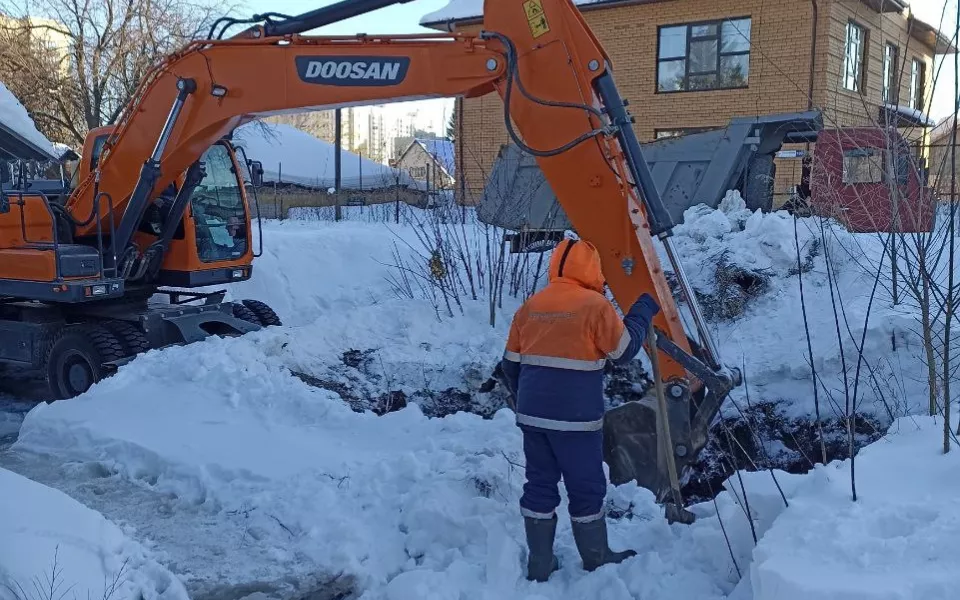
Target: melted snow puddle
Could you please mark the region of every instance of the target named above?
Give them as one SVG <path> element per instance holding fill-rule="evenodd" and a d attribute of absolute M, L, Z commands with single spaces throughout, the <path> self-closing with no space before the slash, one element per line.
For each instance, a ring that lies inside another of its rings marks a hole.
<path fill-rule="evenodd" d="M 0 468 L 4 468 L 61 491 L 115 523 L 129 536 L 147 547 L 157 560 L 181 579 L 194 600 L 247 600 L 290 599 L 328 600 L 348 598 L 354 591 L 354 581 L 347 577 L 324 576 L 314 571 L 309 558 L 299 555 L 294 561 L 279 558 L 286 554 L 260 540 L 282 539 L 275 532 L 265 531 L 264 519 L 251 519 L 249 514 L 241 512 L 219 512 L 208 506 L 188 506 L 171 496 L 152 491 L 134 482 L 114 475 L 100 463 L 64 463 L 55 458 L 6 449 L 0 449 Z M 9 409 L 9 403 L 0 399 L 0 411 Z"/>

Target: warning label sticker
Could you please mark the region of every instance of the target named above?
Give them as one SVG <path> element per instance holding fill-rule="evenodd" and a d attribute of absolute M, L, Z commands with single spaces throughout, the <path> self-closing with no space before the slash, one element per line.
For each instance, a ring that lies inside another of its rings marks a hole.
<path fill-rule="evenodd" d="M 550 31 L 550 29 L 542 7 L 542 0 L 528 0 L 523 3 L 523 6 L 533 38 L 537 38 Z"/>

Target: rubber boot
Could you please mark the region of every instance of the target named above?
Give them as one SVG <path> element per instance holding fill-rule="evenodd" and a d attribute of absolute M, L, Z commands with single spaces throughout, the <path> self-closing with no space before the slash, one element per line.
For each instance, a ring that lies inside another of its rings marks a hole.
<path fill-rule="evenodd" d="M 557 524 L 557 518 L 555 514 L 551 519 L 541 519 L 526 517 L 524 519 L 528 550 L 527 579 L 530 581 L 543 582 L 547 581 L 550 575 L 559 569 L 559 561 L 552 551 Z"/>
<path fill-rule="evenodd" d="M 591 572 L 606 564 L 617 564 L 637 554 L 634 550 L 627 550 L 620 552 L 613 552 L 608 545 L 607 525 L 604 517 L 587 523 L 572 521 L 572 528 L 576 545 L 582 560 L 584 569 Z"/>

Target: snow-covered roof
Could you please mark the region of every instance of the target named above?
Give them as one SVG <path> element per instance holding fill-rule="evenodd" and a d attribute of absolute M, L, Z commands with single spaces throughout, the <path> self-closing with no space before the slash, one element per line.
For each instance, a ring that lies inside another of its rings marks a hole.
<path fill-rule="evenodd" d="M 936 121 L 918 109 L 903 105 L 884 104 L 883 107 L 886 111 L 891 111 L 922 127 L 935 127 Z"/>
<path fill-rule="evenodd" d="M 4 85 L 0 82 L 0 153 L 6 158 L 15 158 L 45 160 L 57 160 L 59 156 L 50 141 L 40 132 L 22 104 Z"/>
<path fill-rule="evenodd" d="M 430 26 L 448 22 L 482 18 L 483 10 L 483 0 L 450 0 L 447 5 L 440 9 L 427 14 L 422 17 L 420 22 L 421 26 Z M 574 0 L 575 4 L 579 6 L 591 4 L 598 4 L 620 2 L 625 0 Z"/>
<path fill-rule="evenodd" d="M 321 189 L 333 188 L 335 183 L 335 144 L 317 138 L 290 125 L 266 123 L 251 123 L 238 128 L 234 135 L 235 144 L 244 148 L 249 159 L 261 161 L 264 171 L 264 181 L 290 183 Z M 370 160 L 345 150 L 341 150 L 341 186 L 345 189 L 374 189 L 400 185 L 415 188 L 420 186 L 405 172 Z"/>
<path fill-rule="evenodd" d="M 414 141 L 421 145 L 427 153 L 429 153 L 450 177 L 455 177 L 455 150 L 453 142 L 447 139 L 422 139 L 418 138 Z"/>

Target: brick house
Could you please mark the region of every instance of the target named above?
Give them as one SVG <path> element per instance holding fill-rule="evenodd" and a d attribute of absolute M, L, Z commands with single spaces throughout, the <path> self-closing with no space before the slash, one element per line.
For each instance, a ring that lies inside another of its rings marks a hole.
<path fill-rule="evenodd" d="M 394 163 L 395 167 L 408 172 L 413 179 L 426 183 L 430 190 L 454 190 L 456 168 L 456 162 L 454 158 L 454 143 L 446 139 L 422 139 L 416 138 L 403 151 Z"/>
<path fill-rule="evenodd" d="M 960 194 L 960 128 L 957 128 L 957 135 L 956 139 L 958 146 L 955 154 L 952 148 L 954 141 L 954 119 L 952 115 L 940 122 L 930 133 L 930 181 L 941 198 L 950 198 Z M 955 161 L 955 167 L 951 166 L 951 161 Z M 954 176 L 958 182 L 953 183 Z"/>
<path fill-rule="evenodd" d="M 930 83 L 934 55 L 955 52 L 953 45 L 933 27 L 915 18 L 902 0 L 804 0 L 781 2 L 762 0 L 591 0 L 580 5 L 584 17 L 611 57 L 620 93 L 631 102 L 636 119 L 635 130 L 641 142 L 723 126 L 733 117 L 822 109 L 826 127 L 871 125 L 884 122 L 895 123 L 922 155 L 930 121 L 925 116 L 932 90 Z M 507 142 L 499 95 L 457 101 L 457 117 L 462 124 L 456 150 L 465 203 L 477 203 L 500 146 Z M 424 17 L 421 24 L 444 31 L 475 32 L 481 30 L 480 3 L 453 2 L 446 8 Z M 774 192 L 781 203 L 800 178 L 802 158 L 779 158 Z"/>

